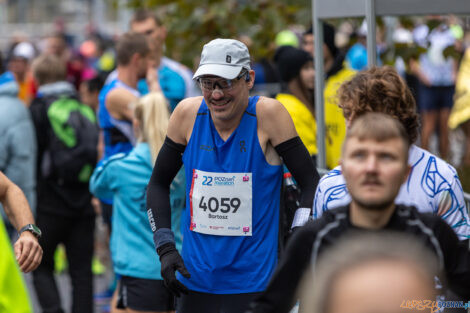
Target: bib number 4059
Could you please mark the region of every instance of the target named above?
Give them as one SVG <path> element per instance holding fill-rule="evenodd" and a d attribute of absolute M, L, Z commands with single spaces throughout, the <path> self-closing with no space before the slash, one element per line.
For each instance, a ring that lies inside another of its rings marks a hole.
<path fill-rule="evenodd" d="M 204 196 L 200 199 L 199 207 L 204 211 L 208 210 L 211 212 L 215 213 L 219 211 L 219 208 L 221 213 L 229 213 L 233 209 L 232 213 L 236 213 L 241 204 L 241 200 L 237 197 L 233 198 L 223 198 L 219 199 L 215 197 L 210 197 L 206 203 Z"/>

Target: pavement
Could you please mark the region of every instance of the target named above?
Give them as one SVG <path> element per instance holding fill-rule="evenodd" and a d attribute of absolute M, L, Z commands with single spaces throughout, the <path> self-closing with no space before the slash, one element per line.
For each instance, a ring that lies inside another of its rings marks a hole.
<path fill-rule="evenodd" d="M 102 274 L 96 274 L 93 276 L 94 300 L 95 304 L 93 313 L 109 313 L 109 309 L 110 297 L 98 297 L 107 290 L 113 278 L 113 275 L 111 271 L 111 263 L 109 255 L 107 231 L 102 221 L 101 217 L 97 217 L 96 221 L 95 236 L 95 247 L 94 256 L 106 267 Z M 64 266 L 60 274 L 56 274 L 55 277 L 61 299 L 63 309 L 65 313 L 70 313 L 72 304 L 72 290 L 70 277 L 67 272 L 66 265 L 62 265 Z M 24 274 L 33 308 L 33 313 L 42 313 L 35 291 L 32 280 L 32 273 Z"/>
<path fill-rule="evenodd" d="M 70 313 L 71 311 L 72 300 L 71 295 L 72 291 L 70 278 L 67 273 L 63 273 L 55 276 L 61 298 L 63 308 L 65 313 Z M 24 274 L 32 303 L 34 313 L 41 313 L 41 311 L 32 282 L 32 274 Z M 101 293 L 107 289 L 109 280 L 106 275 L 94 275 L 94 286 L 95 294 Z M 110 299 L 102 299 L 100 300 L 96 299 L 95 304 L 94 313 L 109 313 L 109 303 Z"/>

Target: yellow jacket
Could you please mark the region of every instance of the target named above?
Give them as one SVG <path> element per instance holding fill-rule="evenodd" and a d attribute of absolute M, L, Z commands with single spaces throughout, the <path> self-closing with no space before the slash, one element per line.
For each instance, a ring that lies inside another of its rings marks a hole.
<path fill-rule="evenodd" d="M 2 219 L 0 217 L 0 249 L 1 253 L 0 262 L 0 312 L 17 313 L 33 313 L 23 277 L 18 268 L 13 252 L 10 241 L 7 235 Z"/>
<path fill-rule="evenodd" d="M 459 70 L 456 79 L 455 94 L 454 99 L 454 105 L 451 112 L 448 122 L 448 126 L 452 129 L 456 128 L 461 124 L 469 120 L 470 120 L 470 48 L 467 49 L 461 62 Z"/>
<path fill-rule="evenodd" d="M 324 96 L 324 109 L 326 133 L 325 143 L 326 155 L 326 164 L 329 169 L 332 169 L 338 165 L 340 158 L 342 145 L 346 132 L 346 126 L 342 111 L 337 104 L 337 91 L 342 83 L 350 79 L 355 75 L 355 71 L 345 67 L 344 67 L 339 71 L 328 78 L 325 83 Z"/>
<path fill-rule="evenodd" d="M 316 121 L 310 110 L 297 98 L 294 95 L 281 93 L 276 96 L 276 99 L 282 103 L 289 113 L 294 123 L 297 132 L 302 141 L 306 147 L 310 155 L 317 155 L 318 152 L 317 147 L 316 138 L 317 128 Z"/>

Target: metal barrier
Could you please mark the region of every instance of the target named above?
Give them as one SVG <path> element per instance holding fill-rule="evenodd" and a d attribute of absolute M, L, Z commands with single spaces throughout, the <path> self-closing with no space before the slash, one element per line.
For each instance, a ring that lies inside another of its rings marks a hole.
<path fill-rule="evenodd" d="M 464 197 L 466 204 L 467 210 L 469 210 L 469 215 L 470 213 L 470 193 L 468 193 L 464 192 Z"/>

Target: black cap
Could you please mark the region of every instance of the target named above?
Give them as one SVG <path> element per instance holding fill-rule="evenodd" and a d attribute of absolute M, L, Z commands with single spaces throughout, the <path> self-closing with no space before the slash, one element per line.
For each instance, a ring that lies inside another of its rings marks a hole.
<path fill-rule="evenodd" d="M 338 48 L 336 47 L 335 40 L 335 29 L 332 25 L 327 23 L 323 23 L 323 41 L 324 43 L 328 48 L 331 54 L 335 57 L 338 52 Z M 303 33 L 305 34 L 313 34 L 313 29 L 311 25 L 308 30 Z"/>
<path fill-rule="evenodd" d="M 290 46 L 280 46 L 276 51 L 274 58 L 274 60 L 278 68 L 281 78 L 284 82 L 288 82 L 294 78 L 299 74 L 301 69 L 303 65 L 309 61 L 313 61 L 313 57 L 310 54 L 303 50 Z"/>

